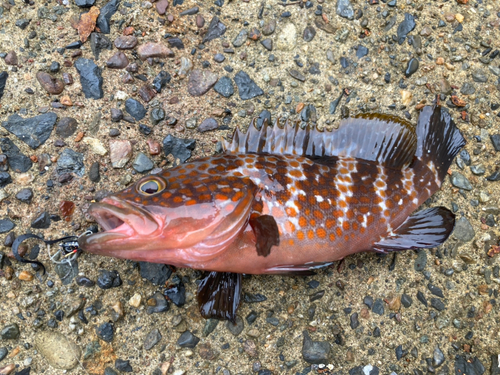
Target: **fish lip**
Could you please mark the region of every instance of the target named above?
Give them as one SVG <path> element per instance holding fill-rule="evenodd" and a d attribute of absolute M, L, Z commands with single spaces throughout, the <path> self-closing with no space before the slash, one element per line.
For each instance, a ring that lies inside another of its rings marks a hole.
<path fill-rule="evenodd" d="M 105 231 L 87 236 L 83 236 L 79 243 L 83 249 L 109 242 L 110 241 L 129 238 L 135 236 L 145 236 L 153 234 L 160 226 L 154 216 L 146 210 L 117 197 L 113 196 L 104 198 L 101 202 L 91 204 L 87 212 Z"/>

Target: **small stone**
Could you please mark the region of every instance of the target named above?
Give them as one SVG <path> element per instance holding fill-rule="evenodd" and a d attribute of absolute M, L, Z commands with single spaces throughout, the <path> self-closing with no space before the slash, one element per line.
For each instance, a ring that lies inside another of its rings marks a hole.
<path fill-rule="evenodd" d="M 444 363 L 445 359 L 445 357 L 443 353 L 439 347 L 436 347 L 434 350 L 433 355 L 433 359 L 432 366 L 436 368 L 440 366 Z"/>
<path fill-rule="evenodd" d="M 406 38 L 408 33 L 409 33 L 415 28 L 416 24 L 415 19 L 413 15 L 409 13 L 405 13 L 405 17 L 403 21 L 398 25 L 397 32 L 397 37 L 399 45 L 403 44 L 403 43 Z"/>
<path fill-rule="evenodd" d="M 153 88 L 159 93 L 161 93 L 162 89 L 169 83 L 171 79 L 171 75 L 168 72 L 164 71 L 160 71 L 156 77 L 154 79 L 152 83 Z"/>
<path fill-rule="evenodd" d="M 65 335 L 56 331 L 44 331 L 36 332 L 35 337 L 35 346 L 39 352 L 47 361 L 51 367 L 63 370 L 69 370 L 74 368 L 78 365 L 81 354 L 80 348 Z"/>
<path fill-rule="evenodd" d="M 166 156 L 172 154 L 175 159 L 179 159 L 182 164 L 191 157 L 191 153 L 194 149 L 196 145 L 196 141 L 191 139 L 183 139 L 177 138 L 169 134 L 164 138 L 163 143 L 163 150 Z"/>
<path fill-rule="evenodd" d="M 309 42 L 313 40 L 316 34 L 316 29 L 315 31 L 314 27 L 309 25 L 304 30 L 303 34 L 303 38 L 305 42 Z"/>
<path fill-rule="evenodd" d="M 134 99 L 130 98 L 126 100 L 125 105 L 125 109 L 134 119 L 138 121 L 143 119 L 146 115 L 147 111 L 143 105 L 138 101 Z"/>
<path fill-rule="evenodd" d="M 227 321 L 226 326 L 226 328 L 230 331 L 233 336 L 237 336 L 243 331 L 244 327 L 244 322 L 241 318 L 241 317 L 237 315 L 234 323 L 229 321 Z"/>
<path fill-rule="evenodd" d="M 116 359 L 115 362 L 115 367 L 118 371 L 127 373 L 134 372 L 129 360 L 128 362 L 128 360 Z"/>
<path fill-rule="evenodd" d="M 451 183 L 458 188 L 470 191 L 470 190 L 474 189 L 473 188 L 469 181 L 465 176 L 458 172 L 454 171 L 451 175 Z"/>
<path fill-rule="evenodd" d="M 141 45 L 137 48 L 137 52 L 139 56 L 143 61 L 149 58 L 153 58 L 158 57 L 156 58 L 174 57 L 174 52 L 162 44 L 149 42 Z"/>
<path fill-rule="evenodd" d="M 121 279 L 117 271 L 116 271 L 99 270 L 99 275 L 97 280 L 97 284 L 99 288 L 104 289 L 108 289 L 116 287 L 118 287 L 123 284 L 122 283 Z"/>
<path fill-rule="evenodd" d="M 130 306 L 137 308 L 141 305 L 142 297 L 139 293 L 135 293 L 129 300 L 128 302 Z"/>
<path fill-rule="evenodd" d="M 329 363 L 329 355 L 331 348 L 330 344 L 326 341 L 313 341 L 310 337 L 308 332 L 304 330 L 303 334 L 304 338 L 303 340 L 302 353 L 303 358 L 306 362 L 314 364 Z"/>
<path fill-rule="evenodd" d="M 44 90 L 51 94 L 58 95 L 63 91 L 65 86 L 63 81 L 57 78 L 52 77 L 51 75 L 43 71 L 39 71 L 36 75 L 38 81 Z"/>
<path fill-rule="evenodd" d="M 18 280 L 27 281 L 32 281 L 34 278 L 33 274 L 27 271 L 21 271 L 18 277 L 20 279 Z"/>
<path fill-rule="evenodd" d="M 240 98 L 243 100 L 247 100 L 264 94 L 263 90 L 259 87 L 256 84 L 249 76 L 246 72 L 240 71 L 235 75 L 234 80 L 238 88 Z"/>
<path fill-rule="evenodd" d="M 204 94 L 214 86 L 218 79 L 218 76 L 214 73 L 207 70 L 199 70 L 197 69 L 192 71 L 189 77 L 188 86 L 188 91 L 191 96 L 200 96 Z"/>
<path fill-rule="evenodd" d="M 83 160 L 84 156 L 80 153 L 66 147 L 60 155 L 57 161 L 57 165 L 56 170 L 58 175 L 74 173 L 80 177 L 84 176 L 85 169 Z"/>
<path fill-rule="evenodd" d="M 121 0 L 111 0 L 100 9 L 100 13 L 98 17 L 96 23 L 96 27 L 102 32 L 100 33 L 109 34 L 110 32 L 110 25 L 111 17 L 115 14 L 118 9 Z"/>
<path fill-rule="evenodd" d="M 129 63 L 129 61 L 125 54 L 122 52 L 117 52 L 107 60 L 106 65 L 108 68 L 113 69 L 122 69 L 126 67 Z"/>
<path fill-rule="evenodd" d="M 155 285 L 164 285 L 165 283 L 170 277 L 172 273 L 172 269 L 168 265 L 156 263 L 143 262 L 139 262 L 139 268 L 141 277 L 146 279 Z"/>
<path fill-rule="evenodd" d="M 144 153 L 140 152 L 135 159 L 133 163 L 133 169 L 140 173 L 144 173 L 149 171 L 153 169 L 154 165 L 154 164 Z"/>
<path fill-rule="evenodd" d="M 156 95 L 157 93 L 148 83 L 140 88 L 138 93 L 141 98 L 144 102 L 149 103 Z"/>
<path fill-rule="evenodd" d="M 7 65 L 9 65 L 16 66 L 18 63 L 18 59 L 17 55 L 15 51 L 11 51 L 5 56 L 4 60 Z"/>
<path fill-rule="evenodd" d="M 184 348 L 193 348 L 197 345 L 200 340 L 199 338 L 194 335 L 189 331 L 185 331 L 179 338 L 177 341 L 177 345 Z"/>
<path fill-rule="evenodd" d="M 472 72 L 472 78 L 475 82 L 484 83 L 488 81 L 488 77 L 487 76 L 483 71 L 478 69 Z"/>
<path fill-rule="evenodd" d="M 31 188 L 23 188 L 18 193 L 17 192 L 15 198 L 24 203 L 30 204 L 32 200 L 33 196 L 33 192 Z"/>
<path fill-rule="evenodd" d="M 123 50 L 127 50 L 135 48 L 138 42 L 137 38 L 135 36 L 131 35 L 124 35 L 117 37 L 114 42 L 114 46 L 118 49 Z"/>
<path fill-rule="evenodd" d="M 430 302 L 431 307 L 435 308 L 436 310 L 441 311 L 445 309 L 445 305 L 444 304 L 440 299 L 436 298 L 431 298 L 431 304 Z"/>
<path fill-rule="evenodd" d="M 268 38 L 266 38 L 260 42 L 262 46 L 264 46 L 268 51 L 272 51 L 273 49 L 273 43 L 272 39 Z"/>
<path fill-rule="evenodd" d="M 352 5 L 349 0 L 337 0 L 336 11 L 337 15 L 341 16 L 341 17 L 349 19 L 353 19 L 354 17 L 354 10 Z"/>
<path fill-rule="evenodd" d="M 413 58 L 408 61 L 407 67 L 405 71 L 405 75 L 406 77 L 410 77 L 412 75 L 418 70 L 419 66 L 419 61 L 415 58 Z"/>
<path fill-rule="evenodd" d="M 98 337 L 104 341 L 109 343 L 113 341 L 114 335 L 114 329 L 112 324 L 107 322 L 102 324 L 96 328 L 96 333 Z"/>
<path fill-rule="evenodd" d="M 162 336 L 159 330 L 157 328 L 149 332 L 144 341 L 143 346 L 145 350 L 150 350 L 161 340 Z"/>
<path fill-rule="evenodd" d="M 80 75 L 80 82 L 84 93 L 86 98 L 100 99 L 104 96 L 103 85 L 103 79 L 101 73 L 101 69 L 90 59 L 80 58 L 76 60 L 74 65 Z"/>
<path fill-rule="evenodd" d="M 239 47 L 243 45 L 246 41 L 248 37 L 248 30 L 244 29 L 243 28 L 232 42 L 233 46 L 235 47 Z"/>
<path fill-rule="evenodd" d="M 224 76 L 218 80 L 214 87 L 214 90 L 221 95 L 227 98 L 228 98 L 234 94 L 234 87 L 231 78 Z"/>
<path fill-rule="evenodd" d="M 169 4 L 168 0 L 160 0 L 155 4 L 156 8 L 156 9 L 159 15 L 163 15 L 165 14 L 167 9 L 168 9 Z"/>
<path fill-rule="evenodd" d="M 15 340 L 19 338 L 20 332 L 18 325 L 16 323 L 12 323 L 7 325 L 2 328 L 0 332 L 0 336 L 2 340 Z"/>
<path fill-rule="evenodd" d="M 463 242 L 468 242 L 472 240 L 475 236 L 475 232 L 474 229 L 468 220 L 464 217 L 461 217 L 457 220 L 456 221 L 455 228 L 453 232 L 453 236 L 459 240 Z"/>
<path fill-rule="evenodd" d="M 216 38 L 218 38 L 223 35 L 226 31 L 226 26 L 221 22 L 217 16 L 214 16 L 211 21 L 209 25 L 208 29 L 202 41 L 203 45 L 204 44 Z"/>
<path fill-rule="evenodd" d="M 51 222 L 49 213 L 46 211 L 44 211 L 31 222 L 31 227 L 37 229 L 46 229 L 50 227 Z"/>
<path fill-rule="evenodd" d="M 216 120 L 213 118 L 207 118 L 199 125 L 197 130 L 200 132 L 205 132 L 217 129 L 218 128 L 218 124 Z"/>

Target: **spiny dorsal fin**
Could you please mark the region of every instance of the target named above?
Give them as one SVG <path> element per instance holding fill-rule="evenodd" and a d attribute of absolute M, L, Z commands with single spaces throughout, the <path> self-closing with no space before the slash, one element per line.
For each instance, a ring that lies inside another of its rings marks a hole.
<path fill-rule="evenodd" d="M 394 168 L 402 168 L 409 165 L 412 161 L 417 147 L 417 137 L 413 126 L 405 120 L 394 116 L 375 113 L 377 114 L 366 114 L 342 120 L 338 129 L 322 131 L 315 126 L 308 126 L 302 127 L 300 122 L 284 121 L 278 119 L 272 127 L 266 121 L 259 131 L 256 126 L 255 118 L 251 123 L 247 132 L 243 134 L 239 128 L 235 132 L 231 142 L 226 141 L 222 142 L 226 152 L 233 153 L 261 153 L 297 155 L 313 158 L 330 157 L 343 157 L 358 158 L 378 162 L 386 166 Z"/>

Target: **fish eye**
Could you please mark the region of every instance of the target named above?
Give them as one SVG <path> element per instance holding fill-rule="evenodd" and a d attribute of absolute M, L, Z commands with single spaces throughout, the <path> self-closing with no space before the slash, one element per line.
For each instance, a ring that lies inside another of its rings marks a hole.
<path fill-rule="evenodd" d="M 154 180 L 149 180 L 142 183 L 139 187 L 139 191 L 144 194 L 149 195 L 155 194 L 161 191 L 166 187 L 162 186 L 159 181 L 152 179 Z"/>

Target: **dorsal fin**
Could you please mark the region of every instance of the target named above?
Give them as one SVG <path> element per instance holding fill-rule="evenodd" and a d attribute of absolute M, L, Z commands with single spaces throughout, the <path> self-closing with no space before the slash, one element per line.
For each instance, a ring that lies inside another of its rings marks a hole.
<path fill-rule="evenodd" d="M 338 129 L 322 131 L 315 126 L 301 126 L 301 122 L 283 121 L 279 118 L 272 127 L 266 121 L 259 131 L 254 118 L 245 134 L 237 127 L 231 142 L 224 140 L 223 145 L 226 152 L 233 153 L 261 153 L 297 155 L 313 158 L 336 157 L 344 157 L 357 158 L 378 162 L 386 166 L 394 168 L 402 168 L 409 165 L 412 161 L 417 147 L 417 138 L 414 127 L 407 121 L 395 116 L 375 113 L 373 114 L 364 114 L 354 117 L 341 120 L 340 125 Z"/>

